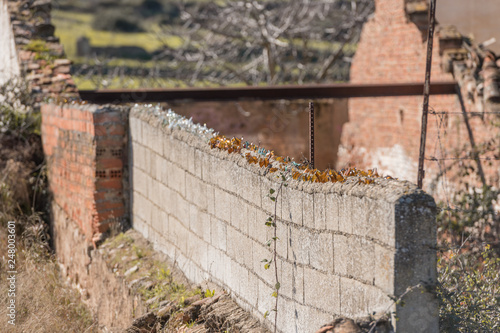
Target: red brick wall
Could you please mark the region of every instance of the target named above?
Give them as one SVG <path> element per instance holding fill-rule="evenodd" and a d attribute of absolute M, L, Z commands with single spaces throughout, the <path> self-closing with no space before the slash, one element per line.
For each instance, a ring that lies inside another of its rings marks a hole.
<path fill-rule="evenodd" d="M 344 125 L 341 140 L 338 168 L 349 164 L 364 168 L 373 168 L 396 177 L 416 182 L 421 128 L 422 96 L 414 97 L 395 97 L 350 99 L 348 104 L 349 114 L 348 123 Z M 351 67 L 351 83 L 424 82 L 427 42 L 423 40 L 421 31 L 407 18 L 403 0 L 376 0 L 376 15 L 364 26 L 359 45 Z M 441 146 L 448 157 L 454 156 L 454 152 L 469 142 L 462 115 L 456 114 L 440 119 L 433 115 L 429 115 L 426 156 L 441 157 Z M 432 110 L 460 112 L 460 106 L 457 96 L 430 96 L 430 106 Z M 436 35 L 434 48 L 431 81 L 454 81 L 452 75 L 441 71 L 438 42 L 439 34 Z M 485 142 L 490 134 L 482 118 L 471 119 L 475 136 L 478 142 Z M 433 177 L 440 172 L 436 162 L 427 161 L 425 184 L 429 185 Z M 487 171 L 490 177 L 497 179 L 498 169 L 494 167 Z M 475 111 L 470 105 L 467 111 Z M 438 136 L 438 124 L 441 125 Z M 448 161 L 445 167 L 454 161 Z"/>
<path fill-rule="evenodd" d="M 126 137 L 126 115 L 118 109 L 112 110 L 74 104 L 57 105 L 53 104 L 44 104 L 41 109 L 42 113 L 42 137 L 44 150 L 48 160 L 48 174 L 50 187 L 55 203 L 61 207 L 69 218 L 76 222 L 89 242 L 99 240 L 99 235 L 107 231 L 112 223 L 121 221 L 126 215 L 123 192 L 124 161 L 126 157 L 125 141 Z"/>
<path fill-rule="evenodd" d="M 309 125 L 308 100 L 288 101 L 275 101 L 205 102 L 172 102 L 166 105 L 179 114 L 192 119 L 194 123 L 204 124 L 229 137 L 243 137 L 244 140 L 255 143 L 274 151 L 277 155 L 293 157 L 298 162 L 304 157 L 309 158 Z M 343 99 L 315 100 L 315 166 L 321 169 L 335 167 L 342 126 L 347 120 L 347 100 Z"/>

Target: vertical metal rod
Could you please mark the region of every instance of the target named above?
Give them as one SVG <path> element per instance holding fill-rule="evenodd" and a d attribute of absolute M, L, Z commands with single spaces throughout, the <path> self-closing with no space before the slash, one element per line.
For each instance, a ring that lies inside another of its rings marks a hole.
<path fill-rule="evenodd" d="M 424 88 L 424 96 L 421 129 L 421 134 L 419 158 L 417 186 L 422 189 L 423 179 L 425 175 L 424 166 L 425 150 L 426 140 L 427 124 L 429 103 L 430 85 L 432 62 L 432 55 L 434 35 L 435 25 L 436 0 L 430 0 L 429 17 L 428 38 L 427 43 L 427 53 L 426 68 Z"/>
<path fill-rule="evenodd" d="M 310 165 L 313 170 L 315 167 L 314 145 L 314 103 L 310 101 L 309 106 L 309 112 L 310 116 L 309 121 L 309 131 L 310 143 L 309 147 L 310 155 Z"/>
<path fill-rule="evenodd" d="M 472 130 L 466 110 L 463 98 L 460 87 L 458 85 L 457 90 L 457 94 L 461 107 L 462 113 L 467 130 L 472 149 L 473 157 L 477 165 L 478 171 L 483 187 L 486 186 L 486 181 L 485 176 L 479 156 L 479 153 L 477 148 Z"/>

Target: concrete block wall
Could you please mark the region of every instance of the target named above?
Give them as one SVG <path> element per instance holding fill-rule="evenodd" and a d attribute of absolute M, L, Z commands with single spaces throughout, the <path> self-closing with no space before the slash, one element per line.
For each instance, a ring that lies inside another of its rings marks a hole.
<path fill-rule="evenodd" d="M 60 207 L 66 216 L 79 226 L 81 232 L 89 242 L 98 242 L 113 223 L 122 221 L 126 216 L 126 211 L 124 191 L 124 163 L 127 159 L 126 151 L 126 121 L 128 114 L 119 107 L 100 107 L 93 105 L 82 105 L 74 103 L 61 105 L 51 104 L 43 104 L 41 109 L 42 117 L 42 138 L 44 151 L 48 161 L 48 177 L 54 203 Z M 56 236 L 56 247 L 58 241 Z"/>
<path fill-rule="evenodd" d="M 432 287 L 436 281 L 436 236 L 434 200 L 409 182 L 379 179 L 372 185 L 358 184 L 355 178 L 344 183 L 328 184 L 313 184 L 290 181 L 277 200 L 278 227 L 277 260 L 279 279 L 281 284 L 278 309 L 278 332 L 312 332 L 338 316 L 359 317 L 391 310 L 399 320 L 392 321 L 398 332 L 438 332 L 438 304 L 432 294 L 420 289 L 408 292 L 404 299 L 405 306 L 394 305 L 391 298 L 403 295 L 408 288 L 422 283 Z M 150 107 L 135 106 L 130 113 L 129 162 L 131 181 L 131 216 L 133 227 L 154 243 L 156 248 L 170 256 L 193 282 L 211 280 L 229 291 L 241 306 L 272 327 L 275 313 L 264 319 L 264 314 L 274 308 L 273 287 L 275 283 L 274 270 L 265 270 L 262 260 L 271 258 L 272 254 L 266 243 L 272 236 L 272 229 L 265 226 L 265 221 L 274 211 L 274 205 L 267 196 L 271 188 L 278 189 L 280 182 L 239 155 L 210 149 L 208 145 L 209 136 L 190 125 L 184 130 L 168 122 L 170 117 Z"/>

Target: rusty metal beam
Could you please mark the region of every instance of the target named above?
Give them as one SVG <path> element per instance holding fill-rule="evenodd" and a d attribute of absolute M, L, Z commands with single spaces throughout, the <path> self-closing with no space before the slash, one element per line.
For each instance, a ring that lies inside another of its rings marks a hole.
<path fill-rule="evenodd" d="M 341 98 L 379 97 L 400 96 L 413 96 L 422 95 L 424 88 L 424 83 L 395 83 L 393 84 L 336 84 L 314 85 L 295 85 L 281 86 L 249 87 L 201 88 L 165 89 L 137 89 L 133 90 L 121 89 L 99 90 L 83 90 L 79 91 L 81 99 L 97 104 L 114 103 L 148 103 L 165 102 L 179 100 L 202 101 L 232 101 L 241 100 L 316 99 Z M 457 82 L 436 82 L 431 84 L 430 95 L 445 95 L 456 94 Z"/>

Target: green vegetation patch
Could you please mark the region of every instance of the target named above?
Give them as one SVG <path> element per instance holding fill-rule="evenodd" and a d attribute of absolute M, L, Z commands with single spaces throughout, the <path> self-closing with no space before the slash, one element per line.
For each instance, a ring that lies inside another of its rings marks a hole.
<path fill-rule="evenodd" d="M 141 295 L 143 300 L 149 309 L 156 309 L 164 301 L 170 301 L 176 303 L 180 307 L 184 306 L 185 300 L 196 295 L 202 295 L 201 289 L 190 287 L 186 282 L 179 282 L 178 276 L 174 274 L 168 264 L 158 258 L 158 254 L 154 252 L 145 240 L 137 240 L 134 231 L 128 231 L 109 239 L 100 247 L 104 254 L 104 258 L 108 266 L 111 269 L 124 277 L 134 291 Z"/>

